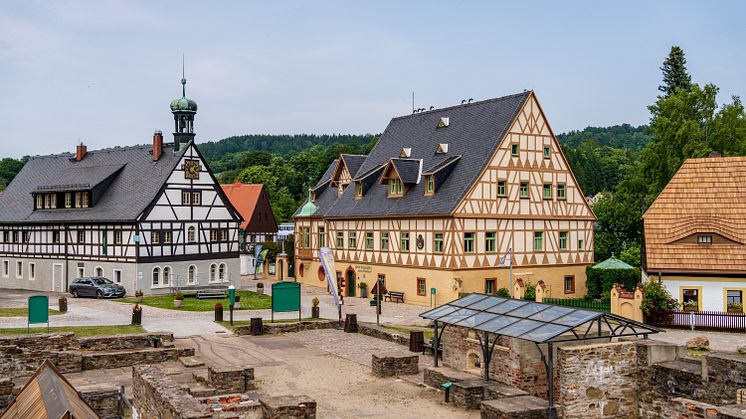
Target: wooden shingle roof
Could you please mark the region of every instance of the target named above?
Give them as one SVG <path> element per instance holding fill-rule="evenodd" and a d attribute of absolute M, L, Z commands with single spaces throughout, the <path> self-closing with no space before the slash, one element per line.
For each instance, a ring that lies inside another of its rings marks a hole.
<path fill-rule="evenodd" d="M 651 206 L 643 216 L 644 227 L 645 265 L 648 273 L 746 274 L 746 157 L 710 157 L 706 158 L 689 159 L 684 163 Z M 699 235 L 712 236 L 712 244 L 699 244 L 697 239 Z"/>

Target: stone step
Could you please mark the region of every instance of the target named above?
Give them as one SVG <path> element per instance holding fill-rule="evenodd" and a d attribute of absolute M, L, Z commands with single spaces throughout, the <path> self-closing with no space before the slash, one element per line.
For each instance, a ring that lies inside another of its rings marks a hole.
<path fill-rule="evenodd" d="M 88 353 L 82 355 L 82 370 L 117 368 L 134 366 L 135 365 L 152 364 L 175 360 L 181 357 L 195 356 L 194 348 L 147 348 L 149 349 L 128 350 Z"/>
<path fill-rule="evenodd" d="M 205 369 L 200 371 L 196 371 L 192 373 L 192 375 L 197 382 L 202 384 L 209 385 L 209 382 L 208 373 Z"/>
<path fill-rule="evenodd" d="M 186 357 L 182 357 L 178 359 L 181 363 L 181 364 L 188 368 L 205 366 L 204 365 L 204 363 L 201 358 L 200 358 L 196 356 L 190 356 Z"/>

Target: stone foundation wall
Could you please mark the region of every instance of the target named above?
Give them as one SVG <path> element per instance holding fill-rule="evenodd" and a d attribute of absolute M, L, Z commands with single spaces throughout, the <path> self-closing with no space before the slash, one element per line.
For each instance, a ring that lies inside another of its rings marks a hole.
<path fill-rule="evenodd" d="M 264 419 L 312 419 L 316 418 L 316 402 L 312 399 L 303 395 L 298 396 L 280 396 L 263 398 L 261 399 L 263 415 Z"/>
<path fill-rule="evenodd" d="M 107 351 L 129 349 L 148 348 L 153 346 L 153 337 L 159 338 L 161 342 L 173 342 L 173 334 L 165 332 L 156 332 L 150 333 L 124 335 L 106 336 L 82 337 L 77 339 L 80 351 Z"/>
<path fill-rule="evenodd" d="M 557 362 L 559 394 L 557 405 L 562 407 L 566 419 L 619 418 L 627 418 L 637 410 L 637 361 L 636 344 L 632 342 L 623 342 L 619 343 L 603 344 L 559 348 Z"/>
<path fill-rule="evenodd" d="M 0 378 L 0 415 L 14 399 L 13 390 L 14 385 L 10 378 Z"/>
<path fill-rule="evenodd" d="M 165 374 L 163 370 L 156 366 L 147 365 L 133 367 L 133 379 L 132 386 L 134 405 L 141 418 L 161 418 L 165 419 L 178 418 L 187 419 L 208 418 L 212 417 L 205 406 L 185 391 L 181 387 Z"/>
<path fill-rule="evenodd" d="M 79 392 L 81 396 L 96 412 L 102 419 L 117 419 L 122 417 L 123 408 L 122 408 L 121 395 L 118 388 L 112 387 L 110 388 L 103 388 L 95 390 Z"/>
<path fill-rule="evenodd" d="M 417 374 L 419 370 L 418 364 L 419 360 L 419 356 L 414 354 L 386 353 L 372 355 L 372 374 L 379 377 L 385 377 Z"/>
<path fill-rule="evenodd" d="M 307 330 L 326 329 L 333 329 L 337 327 L 339 321 L 333 320 L 322 320 L 318 321 L 287 322 L 275 323 L 263 322 L 263 334 L 277 334 Z M 251 335 L 251 328 L 247 324 L 247 326 L 234 327 L 234 333 L 238 335 Z"/>
<path fill-rule="evenodd" d="M 87 353 L 82 356 L 82 370 L 107 369 L 125 367 L 136 365 L 150 364 L 159 363 L 171 360 L 176 360 L 180 357 L 193 356 L 195 353 L 193 348 L 152 348 L 148 349 L 142 349 L 123 352 L 109 352 Z"/>
<path fill-rule="evenodd" d="M 404 333 L 378 326 L 369 324 L 358 323 L 359 328 L 358 332 L 365 335 L 385 340 L 391 342 L 400 344 L 409 347 L 409 335 Z"/>
<path fill-rule="evenodd" d="M 706 356 L 703 365 L 703 376 L 706 376 L 704 385 L 706 389 L 706 394 L 701 400 L 710 403 L 719 405 L 736 403 L 736 390 L 746 388 L 746 356 L 738 354 L 712 353 Z"/>
<path fill-rule="evenodd" d="M 209 385 L 219 390 L 223 391 L 241 393 L 255 389 L 254 380 L 254 368 L 237 369 L 235 368 L 215 368 L 210 366 L 208 369 L 208 381 Z"/>

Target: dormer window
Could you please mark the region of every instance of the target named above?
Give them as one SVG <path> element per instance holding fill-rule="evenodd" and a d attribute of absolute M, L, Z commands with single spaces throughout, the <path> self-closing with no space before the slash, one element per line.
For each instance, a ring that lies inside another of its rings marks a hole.
<path fill-rule="evenodd" d="M 426 176 L 426 184 L 425 193 L 426 195 L 430 195 L 434 194 L 435 190 L 435 182 L 434 175 L 430 175 Z"/>
<path fill-rule="evenodd" d="M 398 197 L 403 196 L 403 184 L 400 178 L 391 178 L 388 182 L 388 193 L 389 197 Z"/>
<path fill-rule="evenodd" d="M 697 238 L 697 243 L 700 244 L 712 244 L 712 235 L 698 235 Z"/>
<path fill-rule="evenodd" d="M 355 197 L 358 198 L 362 198 L 363 192 L 362 182 L 360 181 L 355 181 Z"/>
<path fill-rule="evenodd" d="M 436 149 L 435 153 L 438 154 L 445 154 L 448 152 L 448 148 L 449 148 L 447 143 L 439 143 Z"/>
<path fill-rule="evenodd" d="M 411 155 L 411 148 L 402 148 L 399 156 L 401 158 L 409 158 Z"/>
<path fill-rule="evenodd" d="M 444 128 L 449 126 L 449 117 L 441 117 L 438 122 L 437 124 L 437 128 Z"/>

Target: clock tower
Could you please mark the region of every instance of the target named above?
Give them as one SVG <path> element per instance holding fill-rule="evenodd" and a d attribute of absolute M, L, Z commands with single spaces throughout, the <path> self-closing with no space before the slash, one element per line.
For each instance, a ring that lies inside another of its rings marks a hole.
<path fill-rule="evenodd" d="M 195 135 L 194 130 L 194 117 L 197 111 L 197 105 L 195 101 L 188 99 L 185 95 L 185 90 L 186 80 L 183 72 L 181 81 L 182 87 L 182 97 L 176 99 L 171 102 L 170 106 L 174 119 L 174 151 L 181 150 L 194 140 Z"/>

